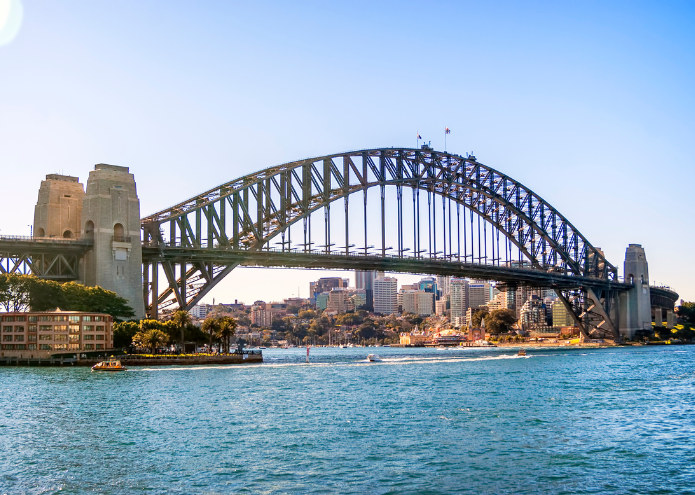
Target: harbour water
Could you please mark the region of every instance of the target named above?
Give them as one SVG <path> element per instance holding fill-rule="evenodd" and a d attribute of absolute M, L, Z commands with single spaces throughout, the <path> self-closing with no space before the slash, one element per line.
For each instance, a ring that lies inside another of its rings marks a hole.
<path fill-rule="evenodd" d="M 306 349 L 265 350 L 263 364 L 243 366 L 134 368 L 125 373 L 97 374 L 83 368 L 0 368 L 0 494 L 76 493 L 552 493 L 692 493 L 695 488 L 695 346 L 664 346 L 589 350 L 573 349 L 530 350 L 525 358 L 508 348 L 451 350 L 381 348 L 311 349 L 311 365 L 304 364 Z M 385 361 L 368 364 L 367 354 L 378 353 Z"/>

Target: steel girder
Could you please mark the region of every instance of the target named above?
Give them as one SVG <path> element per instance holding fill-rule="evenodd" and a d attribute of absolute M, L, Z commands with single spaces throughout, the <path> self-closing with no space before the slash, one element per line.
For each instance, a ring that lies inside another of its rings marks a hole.
<path fill-rule="evenodd" d="M 91 241 L 85 240 L 73 240 L 46 238 L 38 238 L 3 236 L 0 240 L 0 273 L 32 274 L 38 277 L 59 281 L 79 280 L 79 263 L 81 258 L 87 250 L 91 248 Z"/>
<path fill-rule="evenodd" d="M 153 263 L 152 276 L 161 259 L 169 286 L 149 303 L 151 313 L 156 313 L 156 307 L 178 306 L 189 309 L 233 268 L 231 263 L 191 261 L 190 256 L 173 258 L 164 254 L 169 249 L 212 250 L 235 252 L 254 252 L 271 250 L 271 241 L 280 236 L 281 251 L 293 251 L 290 235 L 296 233 L 291 227 L 301 225 L 299 252 L 314 252 L 312 237 L 312 213 L 324 210 L 322 248 L 325 253 L 350 255 L 352 246 L 367 255 L 371 249 L 387 256 L 387 215 L 395 218 L 396 229 L 394 254 L 405 261 L 426 258 L 444 258 L 451 261 L 526 268 L 551 273 L 564 279 L 595 280 L 607 285 L 617 283 L 617 269 L 559 212 L 531 190 L 508 176 L 479 162 L 472 156 L 466 157 L 424 149 L 400 149 L 386 148 L 342 153 L 298 161 L 266 169 L 222 185 L 177 205 L 142 219 L 144 248 L 157 248 L 158 255 L 147 256 L 146 263 Z M 344 234 L 331 226 L 331 203 L 344 199 Z M 363 195 L 363 225 L 358 225 L 349 213 L 349 199 L 361 191 Z M 413 222 L 411 236 L 404 221 L 404 189 L 412 190 Z M 473 243 L 466 252 L 466 211 L 470 214 L 470 240 L 474 237 L 473 216 L 478 219 L 478 253 Z M 367 245 L 368 226 L 380 222 L 381 232 L 376 247 Z M 376 188 L 380 193 L 377 209 L 368 207 L 368 192 Z M 397 189 L 395 207 L 388 210 L 386 187 Z M 457 249 L 454 253 L 452 217 L 454 205 L 456 209 Z M 464 213 L 464 251 L 462 255 L 460 233 L 460 206 Z M 363 247 L 349 244 L 363 229 Z M 421 224 L 426 220 L 427 244 L 421 241 Z M 335 248 L 335 236 L 342 235 L 343 246 Z M 443 228 L 443 252 L 436 249 Z M 438 214 L 436 197 L 441 199 L 442 215 Z M 504 256 L 500 246 L 500 232 L 503 236 Z M 485 240 L 481 243 L 481 218 Z M 407 247 L 406 237 L 413 242 Z"/>

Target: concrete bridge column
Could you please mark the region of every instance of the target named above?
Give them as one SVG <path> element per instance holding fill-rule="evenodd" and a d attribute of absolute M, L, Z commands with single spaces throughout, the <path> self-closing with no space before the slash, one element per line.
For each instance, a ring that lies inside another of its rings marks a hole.
<path fill-rule="evenodd" d="M 658 328 L 662 327 L 663 320 L 662 319 L 662 312 L 661 308 L 655 308 L 654 311 L 654 324 L 656 328 Z"/>
<path fill-rule="evenodd" d="M 677 322 L 676 315 L 674 311 L 668 310 L 667 313 L 667 327 L 672 329 L 676 326 Z"/>
<path fill-rule="evenodd" d="M 624 266 L 624 272 L 625 282 L 634 284 L 632 289 L 620 295 L 620 316 L 619 331 L 622 336 L 629 339 L 633 339 L 635 334 L 638 330 L 651 330 L 651 303 L 649 283 L 648 266 L 644 249 L 638 244 L 630 244 L 626 251 Z"/>

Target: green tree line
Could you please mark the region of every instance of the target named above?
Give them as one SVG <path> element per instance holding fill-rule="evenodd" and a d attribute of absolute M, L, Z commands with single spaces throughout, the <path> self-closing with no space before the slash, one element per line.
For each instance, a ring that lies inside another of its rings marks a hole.
<path fill-rule="evenodd" d="M 59 283 L 54 281 L 41 279 L 32 275 L 12 274 L 0 274 L 0 305 L 6 312 L 43 311 L 54 310 L 58 308 L 69 311 L 99 312 L 109 314 L 117 321 L 134 317 L 135 313 L 126 300 L 115 293 L 99 287 L 89 287 L 75 282 Z"/>

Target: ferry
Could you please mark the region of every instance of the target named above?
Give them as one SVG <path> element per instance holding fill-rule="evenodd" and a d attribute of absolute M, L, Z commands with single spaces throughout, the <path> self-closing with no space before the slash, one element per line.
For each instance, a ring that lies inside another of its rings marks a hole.
<path fill-rule="evenodd" d="M 94 365 L 91 369 L 91 371 L 107 371 L 111 372 L 118 371 L 125 371 L 128 369 L 121 364 L 120 360 L 115 359 L 112 357 L 107 360 L 98 363 Z"/>
<path fill-rule="evenodd" d="M 524 349 L 520 349 L 518 352 L 518 356 L 526 356 L 526 350 Z"/>

